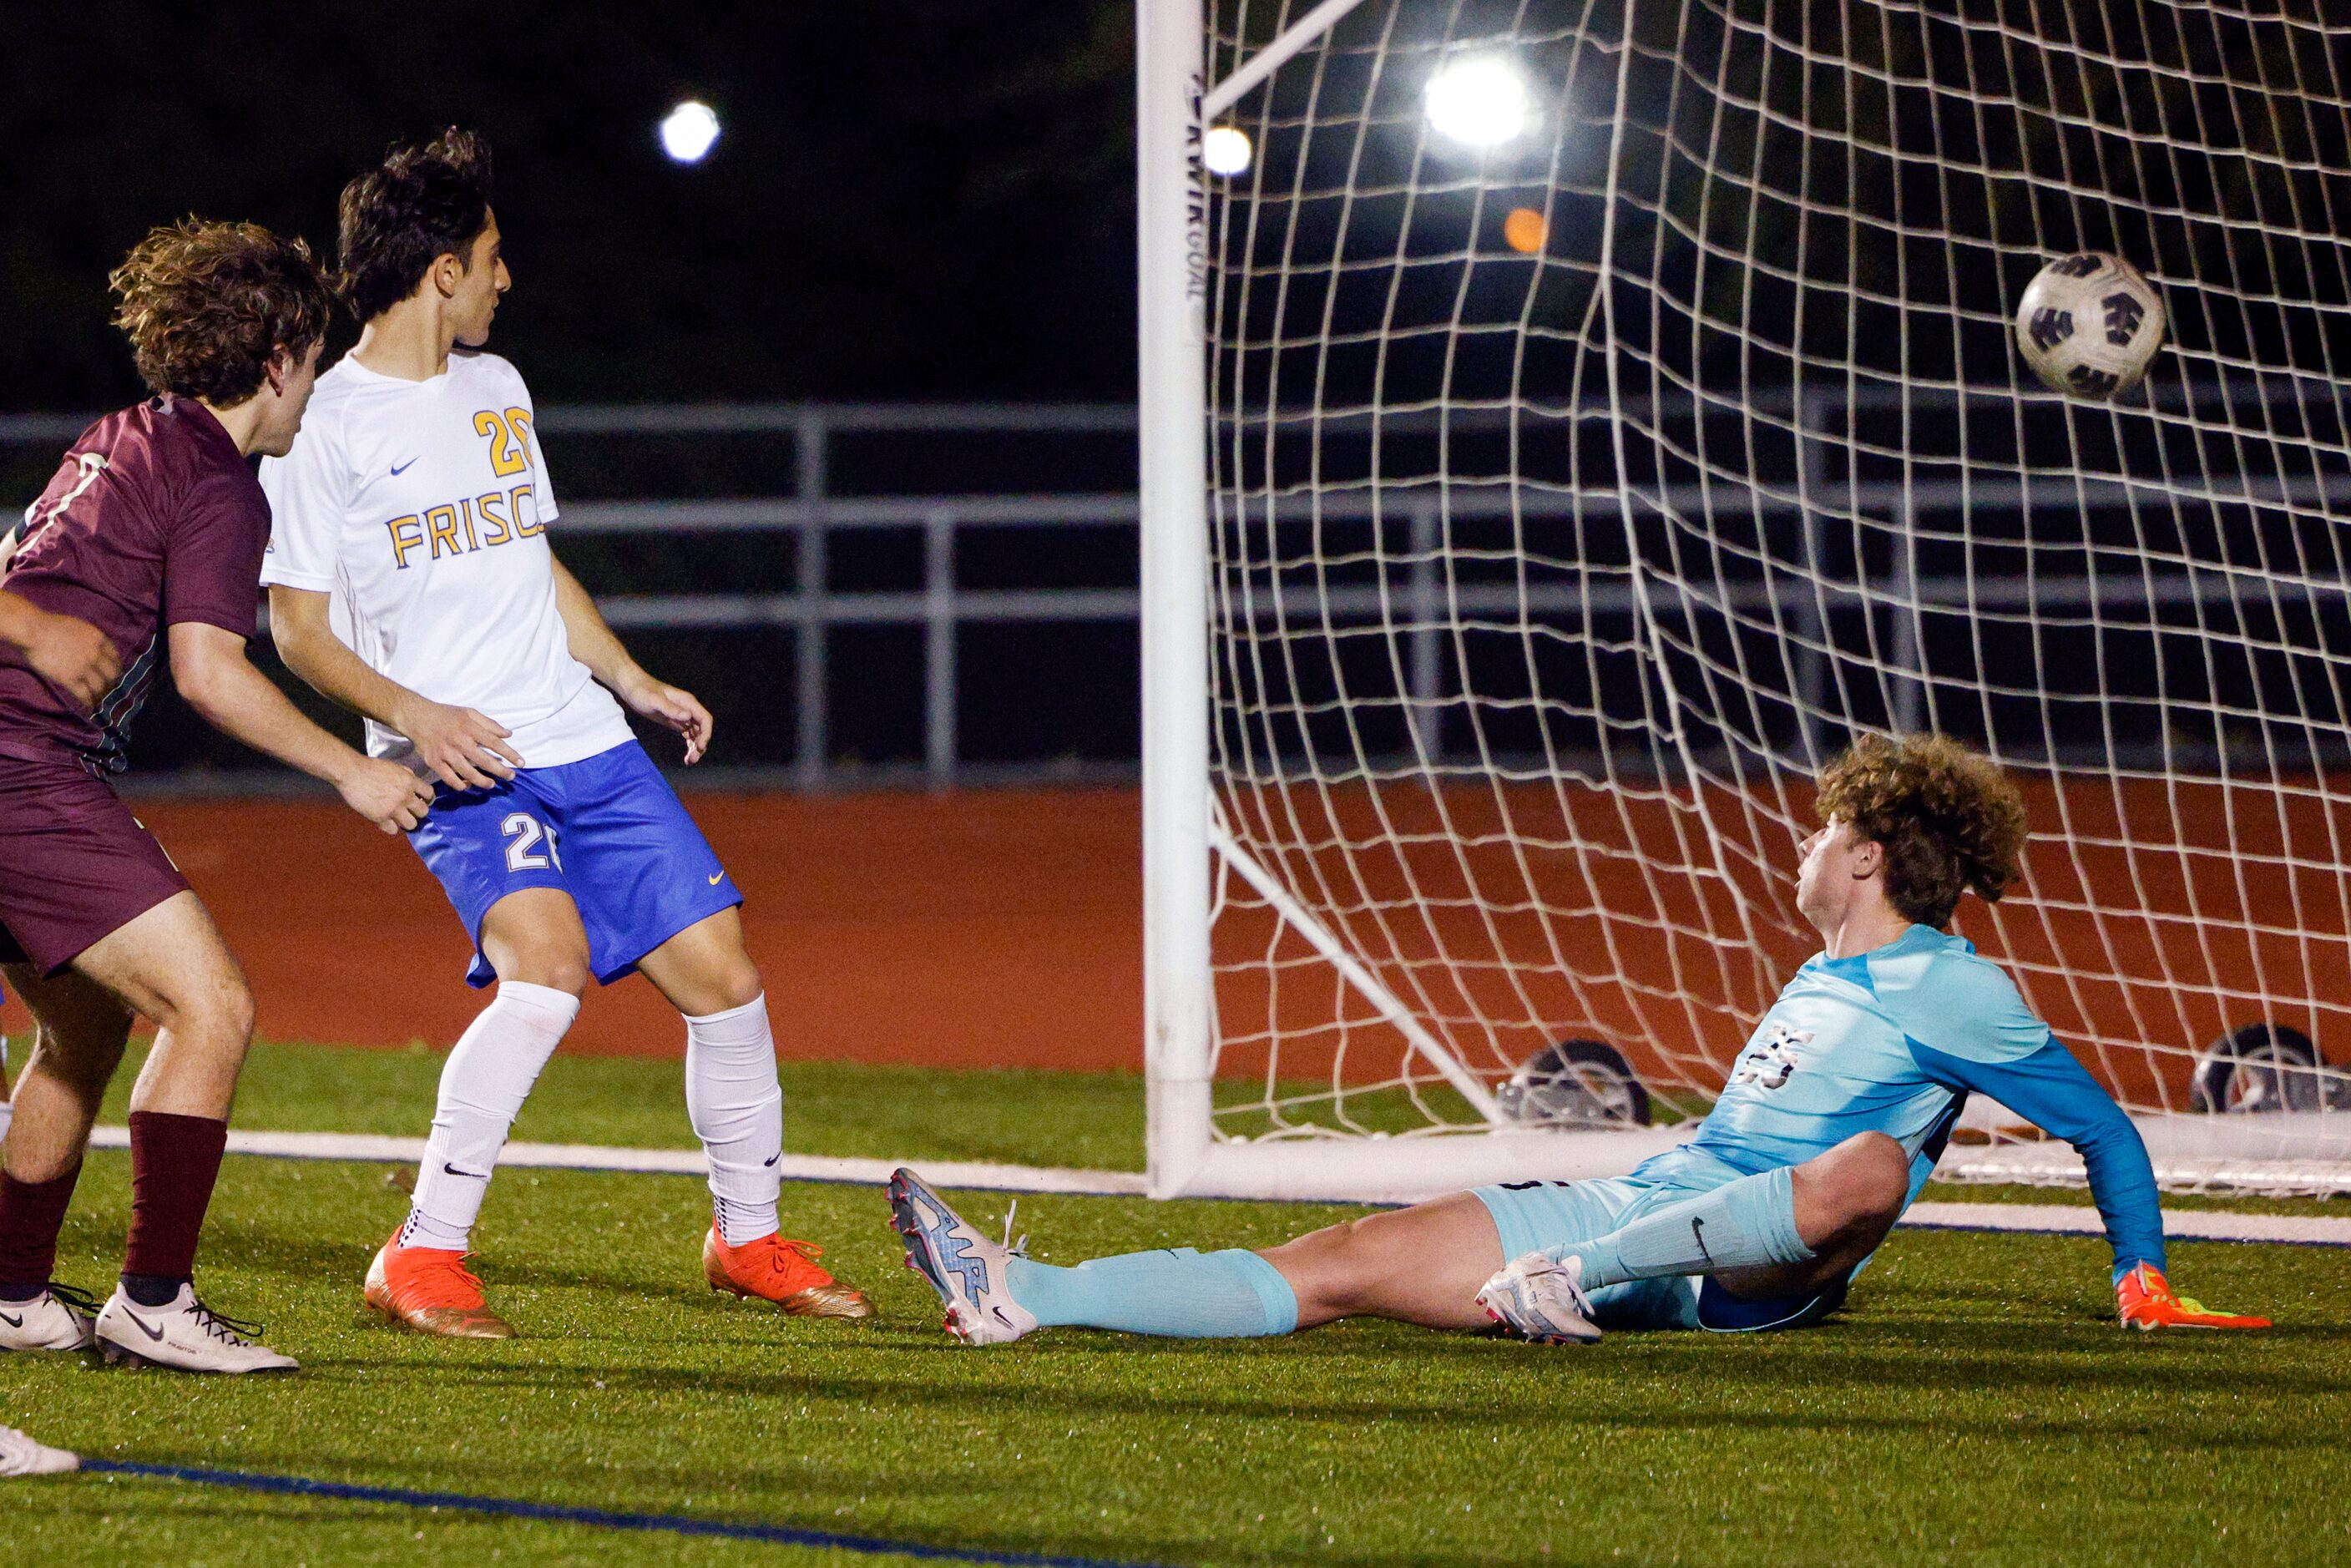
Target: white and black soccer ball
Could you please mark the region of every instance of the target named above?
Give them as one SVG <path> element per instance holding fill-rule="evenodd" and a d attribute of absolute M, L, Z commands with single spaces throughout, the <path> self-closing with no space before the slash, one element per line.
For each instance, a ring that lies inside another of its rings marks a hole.
<path fill-rule="evenodd" d="M 2132 390 L 2142 381 L 2165 337 L 2168 319 L 2159 292 L 2133 264 L 2109 252 L 2086 251 L 2062 257 L 2043 267 L 2024 290 L 2016 317 L 2016 340 L 2024 359 L 2043 382 L 2055 391 L 2089 399 L 2111 399 Z"/>

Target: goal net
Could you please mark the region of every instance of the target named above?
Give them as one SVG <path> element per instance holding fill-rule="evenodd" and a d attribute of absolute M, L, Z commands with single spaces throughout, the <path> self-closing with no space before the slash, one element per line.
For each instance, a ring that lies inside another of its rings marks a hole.
<path fill-rule="evenodd" d="M 1996 906 L 1966 900 L 1957 929 L 2010 968 L 2032 1006 L 2137 1118 L 2167 1183 L 2351 1191 L 2351 621 L 2344 536 L 2351 508 L 2351 29 L 2318 0 L 1385 0 L 1149 2 L 1142 11 L 1147 862 L 1155 1189 L 1403 1197 L 1476 1181 L 1620 1171 L 1687 1130 L 1777 988 L 1818 945 L 1792 902 L 1816 770 L 1863 732 L 1943 731 L 1988 751 L 2025 785 L 2034 832 L 2024 884 Z M 2047 261 L 2090 249 L 2132 259 L 2163 293 L 2170 336 L 2143 386 L 2113 404 L 2057 396 L 2032 379 L 2012 340 L 2017 296 Z M 2064 1180 L 2079 1164 L 1995 1106 L 1976 1105 L 1945 1161 L 1960 1176 Z"/>

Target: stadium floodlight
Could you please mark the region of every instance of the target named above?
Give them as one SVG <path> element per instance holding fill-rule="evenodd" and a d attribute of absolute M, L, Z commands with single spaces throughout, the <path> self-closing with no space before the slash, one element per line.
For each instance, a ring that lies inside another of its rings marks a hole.
<path fill-rule="evenodd" d="M 1471 146 L 1487 147 L 1509 141 L 1524 131 L 1531 118 L 1529 94 L 1522 76 L 1503 58 L 1488 56 L 1458 59 L 1443 66 L 1431 76 L 1425 91 L 1425 108 L 1432 126 L 1444 136 Z"/>
<path fill-rule="evenodd" d="M 1238 176 L 1249 170 L 1254 155 L 1253 146 L 1246 132 L 1233 126 L 1217 126 L 1208 130 L 1203 137 L 1201 153 L 1203 165 L 1209 172 L 1225 177 Z"/>
<path fill-rule="evenodd" d="M 696 163 L 705 157 L 721 133 L 717 115 L 708 105 L 691 99 L 678 103 L 660 123 L 657 133 L 665 154 L 675 162 Z"/>

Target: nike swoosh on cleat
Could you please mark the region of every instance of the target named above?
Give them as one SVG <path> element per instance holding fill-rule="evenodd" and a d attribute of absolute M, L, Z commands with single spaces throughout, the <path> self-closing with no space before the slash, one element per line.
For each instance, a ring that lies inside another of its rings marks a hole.
<path fill-rule="evenodd" d="M 161 1343 L 165 1335 L 162 1326 L 151 1327 L 142 1320 L 139 1319 L 136 1315 L 126 1311 L 122 1315 L 136 1326 L 154 1343 Z"/>
<path fill-rule="evenodd" d="M 23 1319 L 0 1312 L 0 1322 L 4 1322 L 13 1328 L 21 1328 L 23 1324 Z"/>
<path fill-rule="evenodd" d="M 418 461 L 418 457 L 413 457 L 404 463 L 393 465 L 390 471 L 393 476 L 397 476 Z"/>

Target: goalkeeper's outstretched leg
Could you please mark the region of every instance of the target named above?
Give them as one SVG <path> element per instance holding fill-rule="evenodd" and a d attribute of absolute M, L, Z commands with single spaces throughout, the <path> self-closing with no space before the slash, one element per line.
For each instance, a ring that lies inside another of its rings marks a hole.
<path fill-rule="evenodd" d="M 1710 1189 L 1641 1180 L 1505 1184 L 1342 1223 L 1262 1251 L 1150 1250 L 1059 1269 L 1031 1261 L 973 1227 L 909 1170 L 892 1180 L 893 1223 L 909 1243 L 908 1261 L 940 1292 L 950 1330 L 971 1343 L 1004 1343 L 1043 1326 L 1073 1325 L 1178 1337 L 1259 1337 L 1366 1314 L 1440 1329 L 1483 1329 L 1499 1316 L 1484 1297 L 1527 1240 L 1526 1257 L 1576 1258 L 1578 1323 L 1510 1322 L 1537 1338 L 1596 1339 L 1600 1323 L 1621 1327 L 1695 1327 L 1697 1293 L 1687 1277 L 1710 1273 L 1732 1297 L 1750 1301 L 1809 1301 L 1844 1279 L 1883 1238 L 1907 1196 L 1907 1166 L 1893 1140 L 1865 1133 L 1800 1166 L 1728 1179 Z M 1776 1326 L 1788 1312 L 1743 1326 Z"/>

